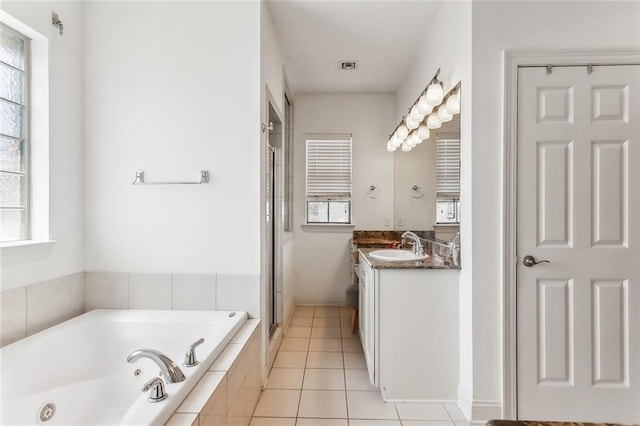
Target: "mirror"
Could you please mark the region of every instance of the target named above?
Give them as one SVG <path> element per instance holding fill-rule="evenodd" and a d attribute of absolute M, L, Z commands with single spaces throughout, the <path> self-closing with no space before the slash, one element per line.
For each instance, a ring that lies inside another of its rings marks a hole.
<path fill-rule="evenodd" d="M 436 164 L 438 139 L 441 139 L 441 146 L 446 149 L 459 144 L 460 126 L 460 115 L 456 114 L 451 121 L 442 124 L 442 128 L 431 130 L 431 137 L 408 152 L 404 152 L 400 149 L 394 152 L 394 230 L 435 231 L 436 239 L 449 240 L 459 229 L 456 215 L 459 211 L 459 193 L 450 192 L 437 194 L 437 181 Z M 457 183 L 459 187 L 459 161 L 458 163 Z"/>

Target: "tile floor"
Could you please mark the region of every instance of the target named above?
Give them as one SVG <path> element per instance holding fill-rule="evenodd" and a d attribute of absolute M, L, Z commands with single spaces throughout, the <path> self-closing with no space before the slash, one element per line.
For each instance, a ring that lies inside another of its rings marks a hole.
<path fill-rule="evenodd" d="M 262 393 L 249 426 L 453 426 L 468 425 L 456 404 L 384 403 L 378 390 L 370 386 L 361 344 L 357 334 L 350 334 L 351 308 L 325 307 L 296 307 L 292 321 L 275 360 L 266 388 Z"/>

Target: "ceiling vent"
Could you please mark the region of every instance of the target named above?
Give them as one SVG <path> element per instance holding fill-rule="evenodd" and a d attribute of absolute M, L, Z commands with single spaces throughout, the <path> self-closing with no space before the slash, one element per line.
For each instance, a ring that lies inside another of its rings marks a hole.
<path fill-rule="evenodd" d="M 355 70 L 357 67 L 357 62 L 355 61 L 344 61 L 340 62 L 340 68 L 343 70 Z"/>

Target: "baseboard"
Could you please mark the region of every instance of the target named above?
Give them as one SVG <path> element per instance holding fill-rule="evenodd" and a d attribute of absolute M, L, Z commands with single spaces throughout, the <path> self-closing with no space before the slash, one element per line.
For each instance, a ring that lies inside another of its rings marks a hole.
<path fill-rule="evenodd" d="M 386 399 L 383 395 L 383 400 L 388 403 L 421 403 L 442 404 L 456 404 L 456 400 L 444 399 Z"/>
<path fill-rule="evenodd" d="M 460 383 L 459 382 L 457 390 L 457 404 L 464 416 L 468 419 L 472 419 L 472 392 L 470 388 L 464 384 Z"/>
<path fill-rule="evenodd" d="M 472 404 L 472 417 L 471 415 L 472 422 L 480 422 L 480 424 L 485 424 L 487 420 L 496 419 L 502 419 L 502 405 L 500 401 L 490 400 L 474 400 Z"/>
<path fill-rule="evenodd" d="M 343 299 L 330 299 L 328 300 L 314 301 L 310 300 L 296 301 L 296 306 L 319 306 L 338 307 L 342 307 L 346 306 L 346 301 Z"/>
<path fill-rule="evenodd" d="M 288 318 L 285 318 L 283 326 L 283 333 L 286 337 L 286 334 L 293 318 L 295 310 L 295 308 L 297 304 L 298 303 L 294 302 L 289 314 Z"/>

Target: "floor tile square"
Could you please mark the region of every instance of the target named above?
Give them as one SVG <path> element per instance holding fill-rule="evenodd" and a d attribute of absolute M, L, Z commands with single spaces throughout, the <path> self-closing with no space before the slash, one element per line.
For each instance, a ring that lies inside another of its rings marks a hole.
<path fill-rule="evenodd" d="M 311 332 L 311 338 L 334 338 L 341 339 L 341 332 L 339 327 L 316 327 L 314 326 Z"/>
<path fill-rule="evenodd" d="M 395 404 L 384 402 L 379 391 L 372 392 L 368 391 L 347 391 L 347 395 L 349 418 L 360 419 L 372 419 L 399 420 L 398 415 L 396 411 Z"/>
<path fill-rule="evenodd" d="M 293 317 L 289 325 L 291 327 L 309 327 L 313 325 L 314 319 L 313 317 Z"/>
<path fill-rule="evenodd" d="M 447 404 L 444 404 L 445 408 L 448 412 L 452 421 L 456 422 L 459 421 L 466 422 L 467 420 L 457 404 L 451 403 Z"/>
<path fill-rule="evenodd" d="M 285 337 L 282 342 L 280 347 L 280 351 L 307 351 L 309 346 L 309 340 L 311 339 L 305 338 L 291 338 Z"/>
<path fill-rule="evenodd" d="M 394 420 L 365 420 L 349 419 L 349 426 L 401 426 L 401 422 Z"/>
<path fill-rule="evenodd" d="M 443 404 L 415 403 L 397 403 L 396 406 L 401 420 L 420 420 L 443 421 L 451 421 L 448 413 Z"/>
<path fill-rule="evenodd" d="M 287 331 L 286 333 L 286 337 L 291 338 L 309 338 L 311 334 L 311 327 L 296 327 L 290 326 Z"/>
<path fill-rule="evenodd" d="M 345 370 L 346 388 L 348 390 L 371 391 L 377 391 L 377 388 L 371 385 L 370 382 L 369 375 L 367 370 L 351 369 Z"/>
<path fill-rule="evenodd" d="M 340 352 L 308 352 L 306 368 L 322 369 L 329 368 L 344 368 L 343 359 L 343 354 Z"/>
<path fill-rule="evenodd" d="M 303 389 L 322 390 L 345 390 L 345 384 L 344 369 L 306 369 L 304 375 Z"/>
<path fill-rule="evenodd" d="M 299 317 L 313 317 L 315 312 L 315 307 L 311 306 L 299 306 L 295 308 L 293 315 L 294 318 Z"/>
<path fill-rule="evenodd" d="M 348 426 L 348 419 L 325 419 L 303 418 L 298 418 L 297 421 L 296 426 Z"/>
<path fill-rule="evenodd" d="M 350 315 L 345 317 L 343 316 L 340 317 L 340 321 L 341 327 L 350 327 L 351 325 L 351 317 Z"/>
<path fill-rule="evenodd" d="M 344 359 L 344 363 L 345 369 L 366 369 L 366 363 L 363 352 L 346 352 L 342 354 Z"/>
<path fill-rule="evenodd" d="M 346 400 L 344 391 L 303 390 L 301 396 L 298 417 L 325 418 L 347 418 Z"/>
<path fill-rule="evenodd" d="M 262 392 L 254 413 L 254 417 L 296 417 L 298 408 L 298 404 L 301 390 L 271 390 L 267 389 Z"/>
<path fill-rule="evenodd" d="M 402 425 L 405 426 L 455 426 L 455 423 L 451 421 L 440 421 L 418 420 L 402 420 Z"/>
<path fill-rule="evenodd" d="M 321 307 L 319 306 L 315 308 L 315 312 L 314 316 L 317 317 L 334 317 L 338 318 L 340 317 L 339 308 L 337 307 Z"/>
<path fill-rule="evenodd" d="M 340 327 L 341 323 L 340 324 L 340 319 L 336 317 L 315 317 L 313 320 L 313 327 Z"/>
<path fill-rule="evenodd" d="M 341 330 L 341 334 L 343 339 L 359 339 L 359 334 L 357 328 L 353 334 L 351 328 L 352 327 L 348 326 L 346 327 L 342 327 Z"/>
<path fill-rule="evenodd" d="M 270 372 L 266 388 L 269 389 L 301 389 L 305 370 L 301 368 L 272 368 L 271 372 Z"/>
<path fill-rule="evenodd" d="M 351 317 L 352 313 L 355 308 L 351 307 L 339 307 L 340 317 Z"/>
<path fill-rule="evenodd" d="M 296 426 L 296 418 L 275 418 L 257 417 L 253 417 L 249 425 L 250 426 Z"/>
<path fill-rule="evenodd" d="M 344 353 L 345 352 L 363 352 L 362 345 L 359 339 L 343 339 L 342 344 Z"/>
<path fill-rule="evenodd" d="M 311 338 L 309 348 L 310 351 L 339 352 L 342 352 L 342 340 L 340 339 Z"/>
<path fill-rule="evenodd" d="M 307 356 L 307 352 L 299 352 L 279 351 L 276 357 L 273 367 L 276 368 L 305 368 L 306 364 Z"/>

